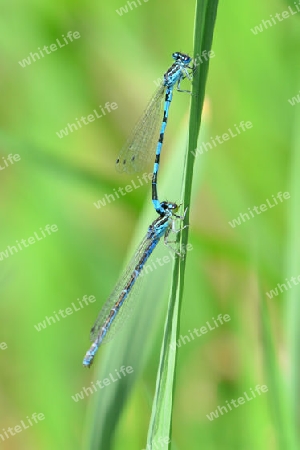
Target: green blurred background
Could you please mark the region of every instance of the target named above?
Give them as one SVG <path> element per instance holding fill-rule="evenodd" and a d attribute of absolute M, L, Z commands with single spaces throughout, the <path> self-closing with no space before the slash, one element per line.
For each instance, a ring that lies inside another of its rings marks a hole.
<path fill-rule="evenodd" d="M 0 342 L 8 347 L 0 350 L 1 376 L 1 405 L 0 430 L 18 425 L 35 412 L 44 414 L 45 419 L 1 443 L 2 449 L 90 449 L 88 438 L 91 418 L 97 424 L 92 402 L 100 403 L 104 390 L 76 402 L 71 398 L 95 379 L 102 362 L 121 348 L 122 334 L 98 354 L 96 366 L 89 371 L 82 369 L 82 358 L 89 345 L 89 331 L 102 305 L 111 291 L 125 262 L 155 216 L 150 200 L 150 185 L 145 185 L 99 209 L 93 204 L 138 177 L 121 176 L 115 171 L 114 162 L 120 149 L 155 89 L 155 82 L 171 63 L 172 51 L 193 52 L 194 3 L 149 1 L 121 15 L 116 12 L 126 1 L 94 2 L 31 2 L 2 3 L 1 26 L 1 106 L 0 161 L 11 153 L 20 155 L 21 160 L 0 171 L 1 193 L 1 220 L 0 253 L 48 225 L 56 224 L 59 231 L 1 261 Z M 266 292 L 300 273 L 298 225 L 300 217 L 299 184 L 300 104 L 292 105 L 287 101 L 299 92 L 300 13 L 254 35 L 251 28 L 288 8 L 285 1 L 239 2 L 229 0 L 219 5 L 207 86 L 200 143 L 225 132 L 242 121 L 252 121 L 253 128 L 197 157 L 190 225 L 190 242 L 194 249 L 188 253 L 185 290 L 182 308 L 181 335 L 200 327 L 220 314 L 230 314 L 231 321 L 179 348 L 173 424 L 172 449 L 297 449 L 295 434 L 298 422 L 299 384 L 298 340 L 299 287 L 295 286 L 270 300 Z M 172 267 L 165 267 L 148 286 L 147 322 L 153 325 L 145 339 L 143 326 L 136 326 L 137 316 L 130 325 L 132 343 L 141 342 L 142 350 L 134 356 L 141 359 L 133 388 L 125 403 L 121 397 L 114 437 L 102 449 L 145 449 Z M 186 145 L 189 99 L 187 95 L 174 93 L 159 176 L 159 197 L 180 202 L 181 173 Z M 290 199 L 232 229 L 228 222 L 281 191 L 290 191 Z M 268 385 L 268 392 L 213 421 L 206 415 L 258 385 Z M 56 133 L 79 117 L 91 114 L 107 102 L 117 102 L 118 109 L 60 139 Z M 18 64 L 31 53 L 65 36 L 70 31 L 79 31 L 80 38 L 25 67 Z M 94 295 L 97 301 L 38 332 L 34 326 L 61 309 L 65 310 L 85 295 Z M 162 302 L 151 309 L 157 289 L 163 291 Z M 161 255 L 168 251 L 161 245 Z"/>

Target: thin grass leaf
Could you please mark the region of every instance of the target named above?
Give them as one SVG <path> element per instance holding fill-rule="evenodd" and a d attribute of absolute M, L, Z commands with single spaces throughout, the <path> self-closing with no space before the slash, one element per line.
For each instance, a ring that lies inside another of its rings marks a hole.
<path fill-rule="evenodd" d="M 289 191 L 291 196 L 288 213 L 288 224 L 287 263 L 286 276 L 296 275 L 300 273 L 300 244 L 299 233 L 300 211 L 300 180 L 299 176 L 300 164 L 300 155 L 299 151 L 300 139 L 299 129 L 300 119 L 300 114 L 299 109 L 295 111 L 293 133 L 293 137 L 291 143 L 291 165 L 290 184 Z M 299 447 L 299 427 L 300 411 L 299 402 L 300 384 L 299 380 L 300 366 L 300 355 L 299 351 L 300 335 L 299 321 L 300 313 L 299 292 L 295 286 L 286 293 L 287 305 L 286 311 L 287 315 L 286 327 L 288 342 L 288 353 L 290 357 L 290 375 L 287 381 L 288 391 L 288 398 L 291 404 L 292 422 L 294 432 L 298 439 L 298 449 Z"/>
<path fill-rule="evenodd" d="M 268 309 L 267 303 L 263 297 L 262 289 L 260 289 L 260 312 L 263 346 L 265 370 L 268 388 L 270 395 L 268 398 L 275 431 L 277 435 L 278 443 L 278 450 L 284 450 L 286 449 L 295 450 L 300 447 L 296 446 L 295 434 L 293 430 L 291 411 L 288 404 L 288 398 L 286 395 L 286 388 L 280 369 L 274 343 L 274 339 L 271 327 L 269 310 Z"/>
<path fill-rule="evenodd" d="M 171 429 L 176 370 L 177 352 L 176 340 L 179 332 L 180 318 L 180 309 L 183 292 L 185 264 L 185 259 L 176 258 L 173 270 L 173 280 L 164 332 L 164 336 L 156 385 L 156 389 L 147 441 L 147 449 L 154 449 L 157 442 L 165 442 L 161 449 L 169 449 L 171 445 Z M 194 80 L 190 122 L 189 143 L 186 159 L 184 178 L 184 205 L 189 205 L 191 197 L 193 169 L 195 158 L 190 151 L 196 149 L 200 126 L 200 120 L 204 99 L 208 65 L 206 61 L 196 72 Z M 194 59 L 205 49 L 209 51 L 211 47 L 218 2 L 214 1 L 197 1 L 196 8 L 194 42 Z M 186 248 L 188 237 L 188 228 L 184 228 L 182 239 L 182 248 Z M 189 211 L 186 216 L 188 222 Z"/>

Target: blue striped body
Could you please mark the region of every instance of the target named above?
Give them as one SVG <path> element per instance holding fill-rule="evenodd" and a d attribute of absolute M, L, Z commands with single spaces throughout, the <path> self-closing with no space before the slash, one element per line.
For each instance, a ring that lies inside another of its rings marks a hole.
<path fill-rule="evenodd" d="M 176 51 L 172 56 L 175 61 L 164 75 L 163 80 L 161 84 L 148 105 L 143 115 L 136 125 L 130 137 L 121 151 L 116 163 L 117 170 L 121 172 L 125 171 L 130 173 L 142 170 L 145 166 L 152 155 L 152 151 L 156 148 L 152 182 L 152 201 L 156 210 L 160 215 L 164 215 L 165 211 L 162 205 L 158 199 L 157 190 L 157 179 L 159 167 L 161 151 L 168 118 L 170 105 L 172 100 L 174 85 L 180 92 L 190 92 L 180 90 L 180 83 L 182 79 L 187 78 L 191 79 L 191 72 L 195 68 L 188 65 L 192 62 L 192 57 Z M 163 118 L 161 121 L 161 102 L 165 93 L 165 97 L 163 111 Z M 158 142 L 156 137 L 159 132 L 159 137 Z"/>
<path fill-rule="evenodd" d="M 180 83 L 182 79 L 186 77 L 190 78 L 187 68 L 194 69 L 188 66 L 193 59 L 187 55 L 177 52 L 171 56 L 176 60 L 164 75 L 164 81 L 163 83 L 166 88 L 163 119 L 162 121 L 159 138 L 156 149 L 156 153 L 153 171 L 152 182 L 152 200 L 155 210 L 160 214 L 164 215 L 164 209 L 159 200 L 157 194 L 157 177 L 159 168 L 160 156 L 164 138 L 164 136 L 168 118 L 170 105 L 172 100 L 174 87 L 177 83 L 177 90 L 180 90 Z"/>
<path fill-rule="evenodd" d="M 173 224 L 176 218 L 182 218 L 175 214 L 179 207 L 174 203 L 161 202 L 164 209 L 164 215 L 160 215 L 149 227 L 146 235 L 140 244 L 134 256 L 101 311 L 91 331 L 90 336 L 92 343 L 84 358 L 83 363 L 83 367 L 90 367 L 97 351 L 102 342 L 107 339 L 108 335 L 111 334 L 112 328 L 118 326 L 117 320 L 120 315 L 121 310 L 125 310 L 127 304 L 133 297 L 134 289 L 144 266 L 162 237 L 167 237 L 170 232 L 173 228 Z"/>

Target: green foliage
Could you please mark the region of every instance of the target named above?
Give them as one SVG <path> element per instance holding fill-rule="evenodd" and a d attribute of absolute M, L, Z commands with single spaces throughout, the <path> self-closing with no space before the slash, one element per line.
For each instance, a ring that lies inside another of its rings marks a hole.
<path fill-rule="evenodd" d="M 189 228 L 184 230 L 181 242 L 193 245 L 185 261 L 175 266 L 176 302 L 167 304 L 171 284 L 173 259 L 162 244 L 153 259 L 156 265 L 140 293 L 140 300 L 128 324 L 98 353 L 92 370 L 83 370 L 81 361 L 89 345 L 89 331 L 101 307 L 112 290 L 119 275 L 155 215 L 150 200 L 150 186 L 144 183 L 124 196 L 125 187 L 143 178 L 120 176 L 114 169 L 114 159 L 155 88 L 155 82 L 170 64 L 172 51 L 193 52 L 193 25 L 196 21 L 195 54 L 210 47 L 216 2 L 208 1 L 197 4 L 172 1 L 172 5 L 156 0 L 143 1 L 121 16 L 116 11 L 125 3 L 115 0 L 108 2 L 27 2 L 23 5 L 5 2 L 1 19 L 0 45 L 2 50 L 0 159 L 2 167 L 9 154 L 20 154 L 20 159 L 0 170 L 1 188 L 1 222 L 0 253 L 42 232 L 49 223 L 59 229 L 1 260 L 0 345 L 1 371 L 1 430 L 17 426 L 36 411 L 46 418 L 1 442 L 3 448 L 33 449 L 145 449 L 149 424 L 157 417 L 164 433 L 171 427 L 171 448 L 192 449 L 294 450 L 298 448 L 299 398 L 299 287 L 289 280 L 300 275 L 299 249 L 299 104 L 287 101 L 299 94 L 299 13 L 254 33 L 250 30 L 289 8 L 286 2 L 219 2 L 208 75 L 205 59 L 194 76 L 191 116 L 188 112 L 190 96 L 174 92 L 157 185 L 160 198 L 185 203 Z M 154 397 L 162 343 L 174 343 L 175 333 L 182 345 L 164 361 L 169 361 L 168 382 L 160 385 L 163 397 Z M 55 133 L 84 116 L 100 111 L 107 102 L 116 102 L 119 108 L 60 139 Z M 79 31 L 81 37 L 22 68 L 18 62 L 71 32 Z M 206 415 L 254 390 L 257 385 L 267 385 L 268 391 L 210 421 Z M 252 209 L 266 203 L 287 190 L 291 197 L 258 214 Z M 133 372 L 100 389 L 95 382 L 116 377 L 123 365 L 133 367 Z M 38 332 L 34 325 L 55 315 L 60 319 Z M 156 408 L 167 405 L 167 415 L 150 416 L 153 403 Z M 242 213 L 250 216 L 234 228 L 229 224 Z M 76 402 L 73 397 L 85 388 L 96 389 Z M 97 300 L 75 310 L 85 296 L 95 296 Z M 164 337 L 164 320 L 173 311 L 171 327 Z M 284 283 L 288 285 L 271 298 L 266 293 Z M 210 330 L 220 314 L 231 319 Z M 160 266 L 157 259 L 169 255 L 171 263 Z M 240 130 L 240 121 L 250 121 L 253 127 Z M 199 138 L 198 133 L 205 86 L 205 95 Z M 94 204 L 105 198 L 107 204 L 98 208 Z M 198 337 L 192 330 L 208 329 Z M 225 133 L 231 136 L 218 142 Z M 62 315 L 69 307 L 74 312 Z"/>

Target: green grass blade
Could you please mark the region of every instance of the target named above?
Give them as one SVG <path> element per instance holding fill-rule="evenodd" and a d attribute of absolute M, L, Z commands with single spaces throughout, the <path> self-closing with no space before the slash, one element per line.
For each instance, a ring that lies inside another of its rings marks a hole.
<path fill-rule="evenodd" d="M 156 385 L 156 389 L 147 441 L 147 449 L 155 448 L 157 442 L 164 442 L 163 450 L 171 447 L 171 428 L 176 369 L 177 353 L 176 341 L 179 331 L 180 308 L 183 292 L 185 259 L 176 258 L 173 270 L 173 282 L 170 296 L 168 312 L 165 325 L 163 342 Z M 189 205 L 191 196 L 193 167 L 195 158 L 190 152 L 197 146 L 202 108 L 204 99 L 208 65 L 207 61 L 199 71 L 199 65 L 195 75 L 191 112 L 189 142 L 184 178 L 184 205 Z M 196 7 L 194 43 L 194 57 L 201 54 L 203 49 L 210 51 L 218 2 L 214 1 L 198 1 Z M 186 228 L 182 239 L 183 247 L 187 244 L 188 236 L 188 228 Z"/>
<path fill-rule="evenodd" d="M 172 286 L 167 316 L 165 324 L 163 342 L 161 350 L 160 360 L 156 384 L 156 391 L 152 407 L 152 411 L 147 442 L 147 449 L 155 448 L 158 442 L 164 442 L 165 445 L 160 448 L 169 448 L 173 402 L 173 393 L 176 362 L 177 348 L 174 344 L 176 340 L 179 321 L 179 298 L 177 288 L 177 284 L 173 282 Z M 173 273 L 174 279 L 178 276 L 179 265 L 175 262 Z"/>
<path fill-rule="evenodd" d="M 287 449 L 294 450 L 299 447 L 295 443 L 295 433 L 294 433 L 291 413 L 286 392 L 286 388 L 280 368 L 276 351 L 273 334 L 271 329 L 270 316 L 270 312 L 268 309 L 268 303 L 263 297 L 262 288 L 261 290 L 260 313 L 261 321 L 265 371 L 268 389 L 273 394 L 268 397 L 269 401 L 269 406 L 277 437 L 279 450 L 283 450 Z"/>
<path fill-rule="evenodd" d="M 300 244 L 299 233 L 300 211 L 300 180 L 299 176 L 300 164 L 300 155 L 299 151 L 300 139 L 299 129 L 300 119 L 300 113 L 298 108 L 295 112 L 293 128 L 293 136 L 291 141 L 290 186 L 289 191 L 291 196 L 289 208 L 288 221 L 287 264 L 286 275 L 289 277 L 300 273 Z M 300 409 L 299 402 L 300 384 L 299 380 L 300 366 L 300 356 L 299 351 L 300 335 L 299 320 L 300 314 L 299 291 L 296 286 L 286 292 L 287 305 L 286 309 L 287 315 L 286 327 L 288 343 L 288 352 L 290 356 L 291 365 L 290 376 L 287 381 L 288 391 L 288 398 L 291 404 L 292 417 L 294 429 L 299 438 L 299 429 Z"/>

